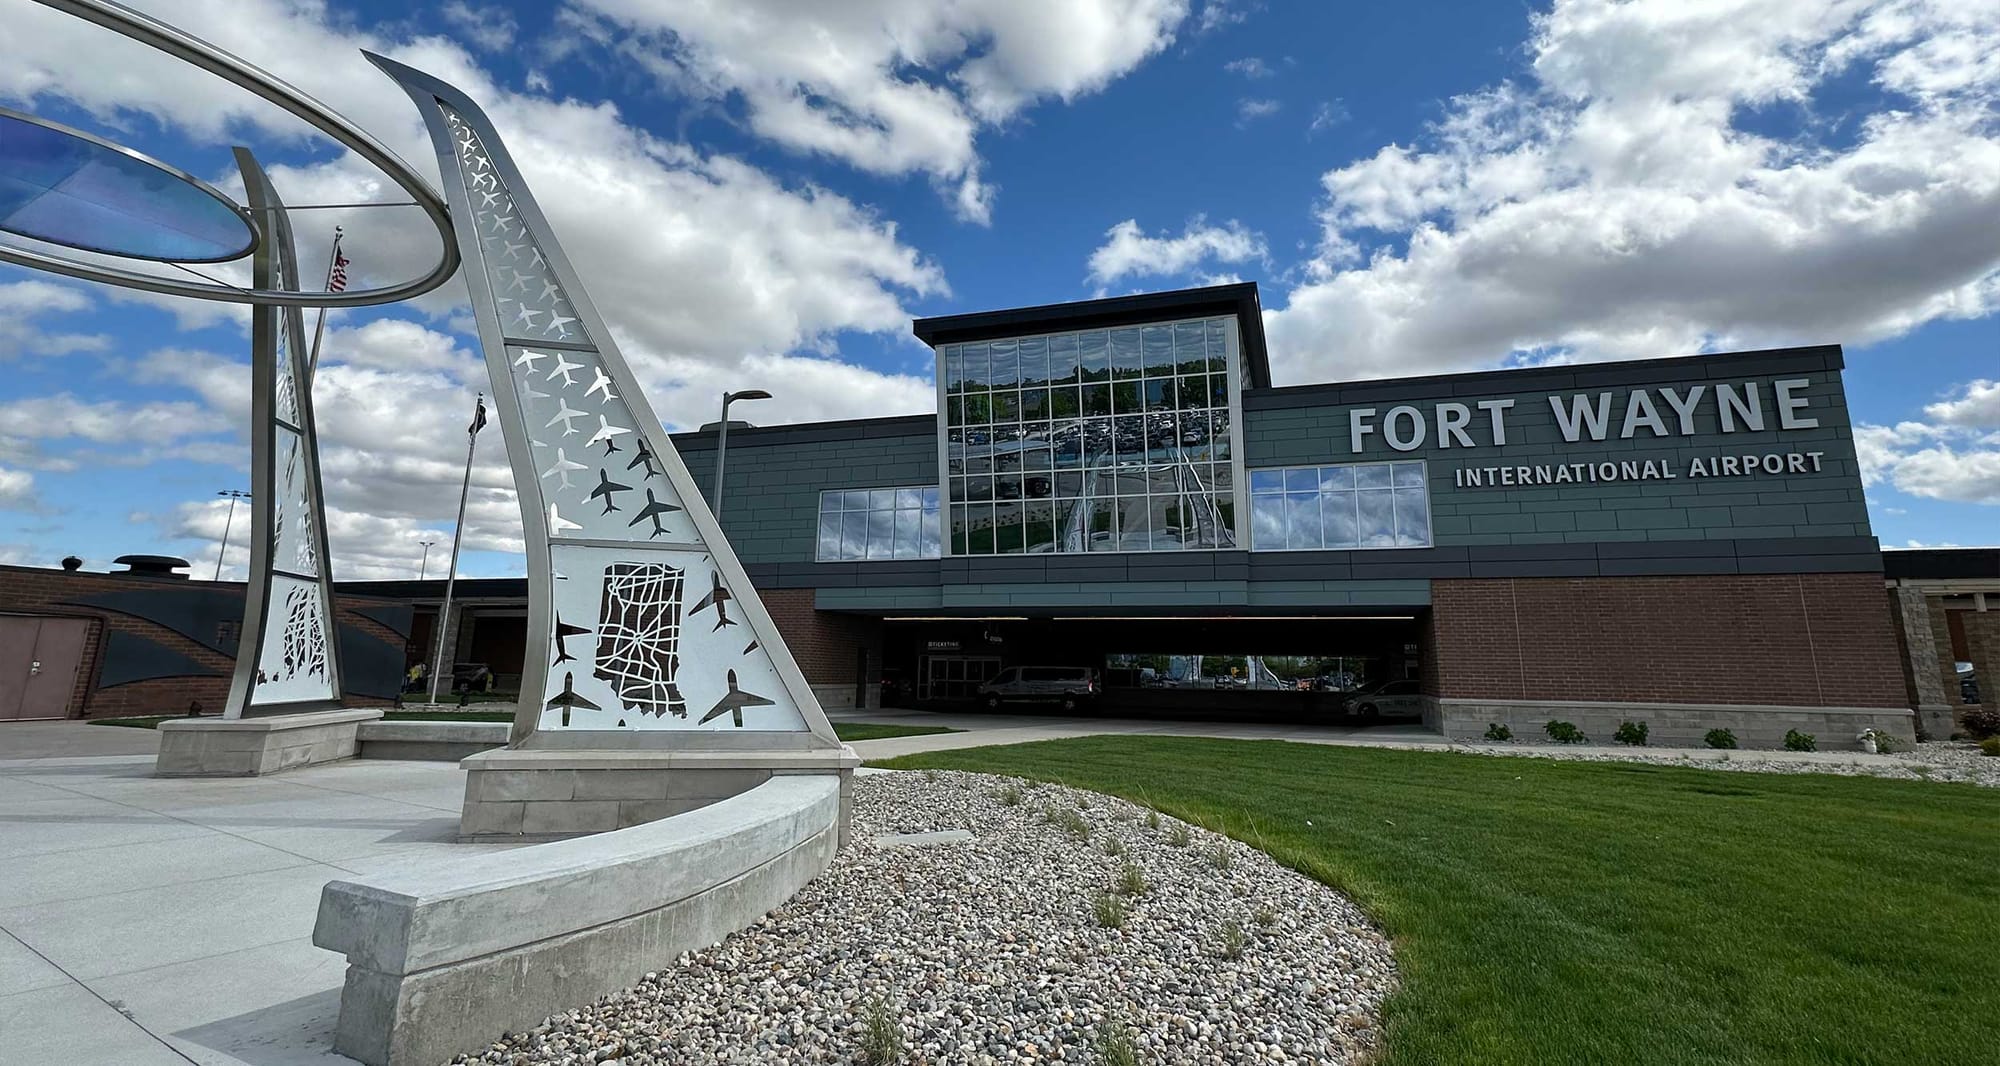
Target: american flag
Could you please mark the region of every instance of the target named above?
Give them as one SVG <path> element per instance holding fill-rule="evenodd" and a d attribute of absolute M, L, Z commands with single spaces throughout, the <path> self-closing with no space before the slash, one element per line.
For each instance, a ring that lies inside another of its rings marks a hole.
<path fill-rule="evenodd" d="M 340 250 L 338 242 L 336 242 L 332 267 L 329 274 L 328 291 L 333 292 L 343 292 L 347 283 L 347 269 L 349 261 Z"/>

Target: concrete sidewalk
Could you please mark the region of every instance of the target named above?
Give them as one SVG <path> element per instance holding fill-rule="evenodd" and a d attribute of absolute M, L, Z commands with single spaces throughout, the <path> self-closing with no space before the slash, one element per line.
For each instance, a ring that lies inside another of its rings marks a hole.
<path fill-rule="evenodd" d="M 79 720 L 34 720 L 0 723 L 0 763 L 26 759 L 66 758 L 126 755 L 156 755 L 158 748 L 158 733 L 152 729 L 96 725 Z"/>
<path fill-rule="evenodd" d="M 127 1066 L 347 1064 L 330 1050 L 346 960 L 309 943 L 321 888 L 327 881 L 380 870 L 386 865 L 491 851 L 499 847 L 455 844 L 464 778 L 455 764 L 352 760 L 260 779 L 154 779 L 152 754 L 70 757 L 49 754 L 0 760 L 0 1063 Z M 87 748 L 101 735 L 151 739 L 152 731 L 70 724 L 68 738 Z M 0 751 L 42 750 L 15 743 L 12 724 L 0 727 Z"/>

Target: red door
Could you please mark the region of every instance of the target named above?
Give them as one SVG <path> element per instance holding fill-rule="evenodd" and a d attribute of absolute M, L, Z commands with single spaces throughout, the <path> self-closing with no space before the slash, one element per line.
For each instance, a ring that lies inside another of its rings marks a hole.
<path fill-rule="evenodd" d="M 90 623 L 86 620 L 9 615 L 0 617 L 0 720 L 68 717 L 77 674 L 88 642 Z"/>

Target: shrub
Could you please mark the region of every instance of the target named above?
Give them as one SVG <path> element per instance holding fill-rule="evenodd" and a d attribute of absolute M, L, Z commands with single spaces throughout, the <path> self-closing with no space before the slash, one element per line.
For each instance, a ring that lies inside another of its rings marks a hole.
<path fill-rule="evenodd" d="M 1649 727 L 1646 723 L 1637 723 L 1625 720 L 1617 729 L 1614 734 L 1614 739 L 1620 743 L 1632 746 L 1644 746 L 1648 743 Z"/>
<path fill-rule="evenodd" d="M 1906 750 L 1907 745 L 1896 736 L 1882 732 L 1876 731 L 1875 736 L 1878 752 L 1884 754 L 1893 754 Z"/>
<path fill-rule="evenodd" d="M 1512 740 L 1511 730 L 1507 725 L 1500 723 L 1490 723 L 1484 734 L 1485 739 L 1489 741 L 1502 742 Z"/>
<path fill-rule="evenodd" d="M 1710 748 L 1721 749 L 1734 749 L 1738 747 L 1738 743 L 1732 731 L 1722 728 L 1708 730 L 1704 737 L 1705 742 Z"/>
<path fill-rule="evenodd" d="M 1795 729 L 1787 731 L 1784 740 L 1785 750 L 1809 752 L 1816 750 L 1816 739 L 1814 735 L 1801 732 Z"/>
<path fill-rule="evenodd" d="M 2000 736 L 1986 737 L 1979 742 L 1979 748 L 1985 756 L 1994 757 L 2000 757 Z"/>
<path fill-rule="evenodd" d="M 860 1058 L 870 1066 L 881 1066 L 898 1061 L 903 1057 L 903 1039 L 901 1030 L 880 996 L 872 996 L 865 1006 L 864 1031 Z"/>
<path fill-rule="evenodd" d="M 1550 738 L 1560 743 L 1567 744 L 1583 743 L 1588 739 L 1574 724 L 1564 721 L 1552 720 L 1545 724 L 1545 731 Z"/>
<path fill-rule="evenodd" d="M 1145 893 L 1148 887 L 1143 871 L 1137 864 L 1127 863 L 1122 868 L 1116 886 L 1116 891 L 1122 895 L 1135 897 Z"/>
<path fill-rule="evenodd" d="M 1139 1066 L 1139 1058 L 1130 1027 L 1115 1017 L 1107 1017 L 1104 1023 L 1096 1028 L 1093 1045 L 1096 1061 L 1104 1066 Z"/>
<path fill-rule="evenodd" d="M 1977 741 L 2000 736 L 2000 709 L 1982 709 L 1964 711 L 1962 717 L 1963 731 Z"/>
<path fill-rule="evenodd" d="M 1102 892 L 1093 899 L 1093 913 L 1098 926 L 1106 928 L 1121 928 L 1125 923 L 1128 913 L 1128 908 L 1124 899 L 1112 893 Z"/>
<path fill-rule="evenodd" d="M 1217 938 L 1218 953 L 1225 959 L 1236 959 L 1241 957 L 1247 945 L 1248 938 L 1241 924 L 1233 919 L 1224 922 L 1218 931 Z"/>

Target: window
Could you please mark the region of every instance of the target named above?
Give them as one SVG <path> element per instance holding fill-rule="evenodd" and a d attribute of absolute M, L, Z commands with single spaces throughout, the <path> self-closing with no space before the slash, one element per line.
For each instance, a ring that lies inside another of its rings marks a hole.
<path fill-rule="evenodd" d="M 949 530 L 952 555 L 1208 550 L 1236 547 L 1235 430 L 1231 421 L 1234 319 L 1228 316 L 939 346 Z"/>
<path fill-rule="evenodd" d="M 1412 461 L 1254 470 L 1249 472 L 1254 550 L 1284 550 L 1429 547 L 1432 541 L 1425 462 Z"/>
<path fill-rule="evenodd" d="M 822 491 L 820 498 L 817 561 L 824 562 L 898 559 L 934 559 L 940 556 L 940 512 L 937 487 L 933 486 Z"/>

